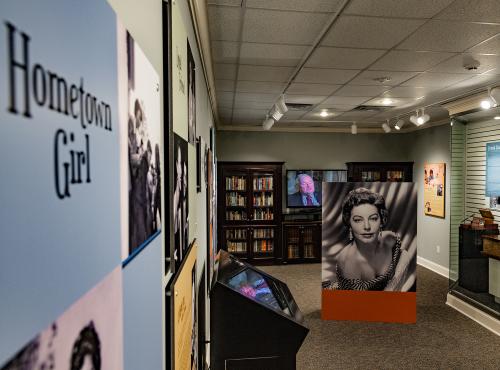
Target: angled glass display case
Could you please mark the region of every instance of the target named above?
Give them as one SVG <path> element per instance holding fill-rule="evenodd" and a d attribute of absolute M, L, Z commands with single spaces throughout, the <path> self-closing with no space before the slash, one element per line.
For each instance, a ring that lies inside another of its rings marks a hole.
<path fill-rule="evenodd" d="M 296 355 L 309 330 L 304 326 L 303 316 L 286 284 L 279 280 L 238 259 L 224 250 L 218 252 L 211 290 L 211 361 L 213 369 L 247 369 L 251 368 L 282 369 L 295 369 Z"/>

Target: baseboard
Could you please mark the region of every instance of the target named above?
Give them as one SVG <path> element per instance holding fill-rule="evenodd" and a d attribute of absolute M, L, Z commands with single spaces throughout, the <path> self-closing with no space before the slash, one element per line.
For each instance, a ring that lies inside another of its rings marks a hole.
<path fill-rule="evenodd" d="M 449 293 L 448 292 L 446 304 L 451 307 L 458 311 L 497 335 L 500 336 L 500 321 L 493 317 L 478 309 L 454 296 Z"/>
<path fill-rule="evenodd" d="M 448 279 L 449 277 L 449 269 L 443 266 L 431 261 L 419 256 L 417 256 L 417 264 L 418 264 L 442 276 Z"/>

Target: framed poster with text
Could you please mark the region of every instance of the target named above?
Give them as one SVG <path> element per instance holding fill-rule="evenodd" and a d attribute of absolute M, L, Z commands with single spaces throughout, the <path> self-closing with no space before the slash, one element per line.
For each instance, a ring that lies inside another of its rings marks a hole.
<path fill-rule="evenodd" d="M 424 213 L 426 215 L 444 218 L 445 216 L 445 188 L 446 164 L 443 163 L 424 164 Z"/>

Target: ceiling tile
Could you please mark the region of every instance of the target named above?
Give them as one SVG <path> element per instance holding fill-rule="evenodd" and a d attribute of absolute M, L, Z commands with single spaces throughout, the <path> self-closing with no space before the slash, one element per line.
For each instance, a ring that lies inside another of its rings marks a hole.
<path fill-rule="evenodd" d="M 292 83 L 286 91 L 286 94 L 290 94 L 313 95 L 319 95 L 326 96 L 330 95 L 342 85 L 311 84 L 305 83 Z"/>
<path fill-rule="evenodd" d="M 414 104 L 417 100 L 418 99 L 412 98 L 393 98 L 391 103 L 388 105 L 391 107 L 395 107 L 399 108 Z M 385 95 L 384 96 L 373 99 L 365 103 L 364 104 L 364 105 L 373 106 L 384 106 L 384 104 L 383 100 L 389 97 Z M 395 108 L 389 108 L 388 110 L 392 111 Z"/>
<path fill-rule="evenodd" d="M 413 0 L 352 0 L 344 12 L 344 14 L 352 14 L 374 16 L 406 17 L 413 18 L 431 18 L 451 3 L 454 1 L 452 0 L 421 0 L 417 1 Z"/>
<path fill-rule="evenodd" d="M 217 104 L 218 108 L 221 109 L 232 109 L 233 107 L 233 101 L 219 101 L 218 99 Z"/>
<path fill-rule="evenodd" d="M 269 43 L 281 43 L 301 45 L 311 45 L 314 40 L 318 35 L 325 23 L 328 15 L 324 14 L 280 11 L 268 10 L 248 9 L 245 13 L 242 40 L 246 42 Z M 297 25 L 300 25 L 300 30 L 297 29 Z"/>
<path fill-rule="evenodd" d="M 237 81 L 236 91 L 240 92 L 261 93 L 281 93 L 285 86 L 285 83 L 264 82 L 254 81 Z"/>
<path fill-rule="evenodd" d="M 413 77 L 418 73 L 414 72 L 406 72 L 384 71 L 363 71 L 363 72 L 350 81 L 349 84 L 356 85 L 375 85 L 380 86 L 383 84 L 389 86 L 395 86 Z M 380 82 L 373 79 L 381 78 L 385 77 L 390 78 L 389 81 Z"/>
<path fill-rule="evenodd" d="M 372 117 L 378 113 L 375 111 L 349 111 L 351 112 L 346 112 L 341 115 L 340 116 L 341 119 L 354 119 L 352 120 L 361 119 Z"/>
<path fill-rule="evenodd" d="M 286 103 L 307 104 L 317 104 L 323 101 L 326 97 L 327 96 L 314 96 L 300 95 L 296 95 L 286 94 L 285 99 Z"/>
<path fill-rule="evenodd" d="M 241 47 L 240 63 L 252 65 L 288 66 L 296 66 L 302 59 L 308 49 L 308 46 L 286 45 L 270 44 L 248 43 L 243 43 Z"/>
<path fill-rule="evenodd" d="M 235 103 L 243 102 L 247 101 L 260 102 L 270 102 L 274 103 L 278 98 L 281 95 L 278 93 L 247 93 L 237 92 L 235 98 Z"/>
<path fill-rule="evenodd" d="M 326 121 L 334 119 L 334 118 L 339 116 L 343 112 L 336 112 L 330 111 L 328 116 L 327 117 L 323 117 L 320 115 L 323 110 L 315 110 L 306 114 L 301 118 L 304 120 L 309 120 Z"/>
<path fill-rule="evenodd" d="M 250 101 L 240 100 L 236 100 L 235 103 L 234 108 L 237 109 L 261 109 L 270 110 L 274 103 L 274 101 L 266 102 Z"/>
<path fill-rule="evenodd" d="M 232 6 L 236 6 L 240 7 L 242 2 L 242 0 L 208 0 L 208 5 L 221 5 Z"/>
<path fill-rule="evenodd" d="M 423 73 L 409 80 L 402 84 L 402 86 L 416 86 L 425 87 L 444 88 L 450 85 L 457 83 L 466 79 L 471 77 L 470 76 L 462 74 L 434 73 Z"/>
<path fill-rule="evenodd" d="M 218 111 L 219 117 L 221 117 L 225 118 L 230 119 L 232 115 L 232 109 L 224 108 L 219 108 Z"/>
<path fill-rule="evenodd" d="M 208 9 L 208 17 L 211 40 L 236 41 L 240 40 L 239 39 L 240 26 L 242 18 L 242 10 L 238 7 L 231 7 L 209 6 Z"/>
<path fill-rule="evenodd" d="M 250 65 L 240 65 L 239 69 L 238 78 L 239 80 L 254 81 L 286 82 L 287 82 L 293 72 L 295 68 L 291 67 L 258 66 Z"/>
<path fill-rule="evenodd" d="M 348 69 L 364 69 L 386 52 L 382 50 L 358 49 L 324 47 L 320 47 L 315 50 L 306 64 L 307 67 L 331 68 Z"/>
<path fill-rule="evenodd" d="M 400 98 L 418 98 L 424 96 L 431 91 L 431 88 L 427 87 L 400 86 L 392 88 L 383 95 L 387 97 Z"/>
<path fill-rule="evenodd" d="M 490 75 L 487 74 L 483 75 L 477 75 L 453 85 L 448 87 L 446 90 L 452 90 L 458 94 L 458 90 L 462 90 L 463 92 L 467 92 L 473 89 L 483 87 L 490 86 L 494 84 L 498 84 L 500 81 L 500 77 L 497 75 Z"/>
<path fill-rule="evenodd" d="M 380 18 L 353 16 L 341 16 L 323 40 L 321 45 L 328 46 L 348 47 L 361 48 L 373 48 L 388 49 L 393 47 L 413 32 L 426 21 L 422 20 L 397 19 L 385 18 Z"/>
<path fill-rule="evenodd" d="M 386 91 L 392 87 L 386 86 L 364 86 L 346 85 L 335 92 L 335 96 L 352 97 L 357 97 L 376 96 L 381 94 Z"/>
<path fill-rule="evenodd" d="M 236 64 L 227 64 L 215 63 L 214 66 L 214 72 L 215 76 L 213 76 L 217 79 L 236 79 Z"/>
<path fill-rule="evenodd" d="M 500 55 L 500 34 L 486 41 L 475 46 L 469 50 L 470 52 L 474 53 L 491 54 Z"/>
<path fill-rule="evenodd" d="M 233 119 L 243 119 L 241 118 L 250 119 L 260 119 L 264 120 L 268 112 L 267 108 L 266 110 L 248 109 L 234 109 L 233 114 Z"/>
<path fill-rule="evenodd" d="M 482 0 L 478 1 L 464 0 L 457 0 L 436 17 L 438 19 L 444 19 L 477 22 L 500 22 L 500 2 L 497 0 Z"/>
<path fill-rule="evenodd" d="M 300 110 L 288 110 L 290 111 L 286 112 L 282 119 L 283 120 L 295 120 L 300 118 L 308 111 Z"/>
<path fill-rule="evenodd" d="M 375 63 L 368 69 L 373 70 L 398 71 L 409 71 L 422 72 L 434 66 L 440 62 L 454 55 L 455 54 L 449 53 L 427 52 L 406 51 L 392 50 Z"/>
<path fill-rule="evenodd" d="M 328 110 L 342 112 L 349 111 L 355 108 L 358 105 L 343 105 L 341 104 L 323 103 L 316 106 L 316 109 L 323 110 L 321 109 L 326 109 Z"/>
<path fill-rule="evenodd" d="M 235 81 L 233 80 L 216 80 L 215 83 L 216 91 L 219 92 L 230 92 L 235 91 Z"/>
<path fill-rule="evenodd" d="M 295 82 L 314 83 L 342 84 L 346 83 L 353 78 L 356 74 L 360 72 L 359 70 L 340 70 L 325 68 L 302 68 L 294 80 Z"/>
<path fill-rule="evenodd" d="M 323 13 L 330 12 L 335 12 L 339 6 L 340 2 L 339 0 L 306 0 L 308 1 L 300 0 L 246 0 L 246 8 L 260 8 L 280 10 L 289 10 L 307 12 L 319 12 Z"/>
<path fill-rule="evenodd" d="M 322 105 L 350 105 L 357 106 L 365 102 L 366 101 L 371 99 L 371 97 L 370 96 L 360 97 L 346 97 L 332 96 L 322 102 Z"/>
<path fill-rule="evenodd" d="M 424 25 L 406 40 L 398 46 L 398 49 L 404 49 L 426 51 L 438 51 L 461 52 L 497 34 L 500 30 L 500 25 L 469 23 L 461 23 L 446 21 L 431 20 Z"/>
<path fill-rule="evenodd" d="M 234 97 L 234 93 L 232 92 L 221 92 L 217 91 L 216 94 L 217 101 L 219 101 L 232 102 L 232 101 Z"/>
<path fill-rule="evenodd" d="M 500 67 L 500 56 L 494 55 L 466 54 L 462 54 L 464 55 L 459 55 L 439 64 L 435 67 L 428 71 L 431 72 L 461 73 L 471 75 L 483 73 L 496 68 Z M 464 68 L 464 65 L 470 65 L 473 60 L 474 60 L 480 63 L 479 67 L 475 70 L 468 70 Z"/>
<path fill-rule="evenodd" d="M 213 58 L 215 63 L 236 63 L 238 58 L 238 42 L 222 41 L 214 41 L 212 44 L 212 52 Z"/>

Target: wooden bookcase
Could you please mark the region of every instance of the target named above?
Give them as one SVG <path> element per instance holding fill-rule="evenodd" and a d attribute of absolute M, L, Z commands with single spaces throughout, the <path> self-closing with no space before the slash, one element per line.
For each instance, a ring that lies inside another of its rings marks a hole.
<path fill-rule="evenodd" d="M 217 163 L 218 175 L 218 202 L 217 206 L 218 216 L 219 244 L 218 249 L 223 249 L 253 264 L 274 264 L 277 259 L 281 259 L 281 229 L 282 195 L 281 190 L 283 162 L 268 163 L 252 162 L 222 162 Z"/>
<path fill-rule="evenodd" d="M 347 170 L 347 177 L 349 182 L 392 182 L 413 182 L 413 162 L 346 162 Z"/>
<path fill-rule="evenodd" d="M 316 263 L 321 262 L 321 228 L 322 226 L 321 221 L 287 221 L 283 222 L 283 263 Z"/>

